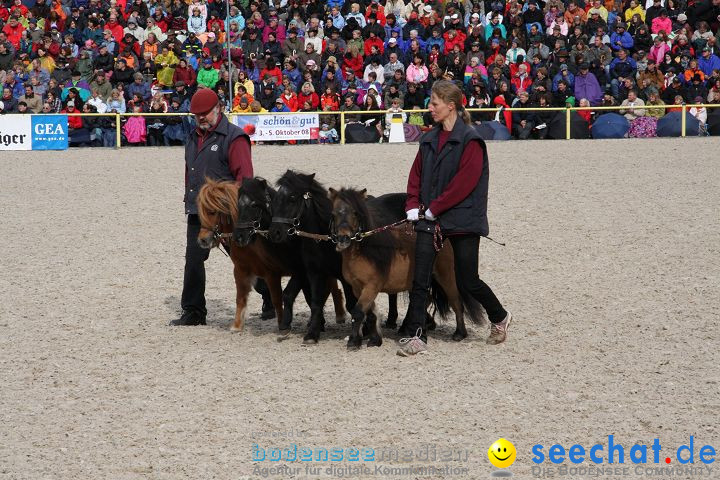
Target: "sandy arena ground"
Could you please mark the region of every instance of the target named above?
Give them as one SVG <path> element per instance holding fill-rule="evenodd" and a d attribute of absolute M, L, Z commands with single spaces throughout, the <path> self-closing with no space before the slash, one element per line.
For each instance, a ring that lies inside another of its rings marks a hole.
<path fill-rule="evenodd" d="M 718 324 L 720 271 L 720 168 L 714 139 L 491 143 L 490 234 L 508 247 L 481 241 L 481 274 L 516 317 L 508 343 L 493 348 L 484 344 L 488 327 L 474 328 L 469 339 L 458 344 L 449 339 L 455 325 L 445 325 L 431 337 L 429 355 L 407 360 L 395 356 L 396 337 L 389 335 L 382 347 L 348 354 L 343 343 L 350 327 L 331 322 L 318 347 L 300 345 L 309 308 L 298 302 L 292 339 L 276 343 L 275 322 L 259 320 L 259 295 L 251 295 L 251 316 L 243 335 L 228 332 L 235 305 L 230 261 L 216 250 L 208 263 L 209 326 L 171 329 L 166 323 L 178 315 L 184 255 L 183 170 L 182 149 L 77 149 L 62 153 L 1 153 L 0 158 L 0 239 L 0 479 L 261 478 L 256 468 L 278 465 L 252 461 L 251 445 L 376 449 L 414 449 L 426 444 L 468 452 L 467 460 L 450 464 L 468 470 L 467 475 L 438 475 L 431 478 L 490 478 L 487 448 L 499 437 L 509 438 L 518 449 L 515 478 L 532 478 L 531 445 L 606 443 L 609 433 L 625 446 L 660 438 L 664 457 L 695 435 L 695 450 L 708 443 L 720 449 Z M 417 145 L 262 146 L 254 149 L 256 173 L 274 180 L 288 167 L 315 173 L 326 186 L 366 186 L 372 194 L 401 191 Z M 298 462 L 296 475 L 272 474 L 268 478 L 329 478 L 321 462 L 322 474 L 309 474 Z M 411 462 L 416 466 L 443 465 L 439 462 Z M 421 478 L 397 474 L 384 478 Z"/>

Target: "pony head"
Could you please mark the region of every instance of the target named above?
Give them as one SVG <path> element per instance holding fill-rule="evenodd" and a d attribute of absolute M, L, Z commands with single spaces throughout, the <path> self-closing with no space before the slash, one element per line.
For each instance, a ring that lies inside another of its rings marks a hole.
<path fill-rule="evenodd" d="M 351 246 L 353 238 L 357 233 L 367 228 L 367 218 L 368 214 L 365 202 L 367 198 L 367 189 L 359 191 L 344 188 L 338 191 L 330 187 L 329 192 L 329 197 L 333 205 L 331 234 L 336 237 L 336 251 L 342 251 Z"/>
<path fill-rule="evenodd" d="M 238 201 L 237 203 L 238 215 L 233 234 L 233 240 L 242 247 L 249 245 L 255 238 L 255 233 L 259 230 L 265 230 L 269 228 L 271 217 L 271 191 L 265 179 L 258 177 L 254 178 L 244 178 L 238 193 Z"/>
<path fill-rule="evenodd" d="M 218 245 L 221 234 L 230 233 L 238 216 L 237 200 L 238 194 L 238 186 L 235 182 L 225 181 L 216 181 L 206 177 L 205 183 L 198 193 L 197 201 L 198 211 L 201 227 L 197 240 L 200 247 L 209 249 Z"/>

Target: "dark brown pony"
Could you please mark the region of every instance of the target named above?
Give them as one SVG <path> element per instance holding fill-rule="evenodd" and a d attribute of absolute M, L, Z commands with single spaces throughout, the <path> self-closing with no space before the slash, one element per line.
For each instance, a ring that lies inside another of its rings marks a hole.
<path fill-rule="evenodd" d="M 375 219 L 381 212 L 374 212 L 368 206 L 366 190 L 330 189 L 329 195 L 333 205 L 333 230 L 337 243 L 336 248 L 342 254 L 342 272 L 345 279 L 352 287 L 354 293 L 358 298 L 357 305 L 351 312 L 353 320 L 353 331 L 348 342 L 348 348 L 358 348 L 362 341 L 360 327 L 366 318 L 371 332 L 368 346 L 380 346 L 382 340 L 374 308 L 375 299 L 379 293 L 399 293 L 409 291 L 412 286 L 415 251 L 415 231 L 401 227 L 387 230 L 358 240 L 357 234 L 383 225 L 377 225 Z M 464 321 L 464 311 L 468 311 L 473 321 L 479 321 L 481 315 L 477 308 L 464 302 L 456 285 L 452 247 L 448 242 L 439 252 L 433 269 L 433 298 L 440 314 L 447 313 L 447 308 L 439 304 L 447 301 L 455 314 L 457 327 L 452 339 L 458 341 L 468 337 Z"/>
<path fill-rule="evenodd" d="M 207 179 L 197 196 L 198 213 L 201 224 L 201 229 L 198 236 L 198 242 L 202 248 L 213 248 L 222 242 L 229 246 L 230 256 L 234 265 L 234 276 L 236 287 L 236 315 L 230 330 L 242 331 L 246 317 L 247 298 L 255 277 L 262 277 L 268 285 L 272 302 L 277 315 L 279 328 L 283 317 L 283 305 L 281 281 L 282 277 L 292 275 L 292 271 L 284 264 L 279 256 L 268 250 L 264 242 L 255 242 L 243 247 L 230 241 L 235 223 L 239 215 L 238 204 L 238 184 L 234 182 Z M 344 308 L 342 304 L 342 294 L 336 292 L 341 300 L 336 306 L 344 316 Z"/>

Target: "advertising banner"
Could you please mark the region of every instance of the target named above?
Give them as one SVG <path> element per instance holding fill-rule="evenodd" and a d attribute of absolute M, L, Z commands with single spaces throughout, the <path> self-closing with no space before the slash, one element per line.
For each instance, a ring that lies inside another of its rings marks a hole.
<path fill-rule="evenodd" d="M 68 148 L 68 121 L 66 115 L 37 115 L 7 114 L 0 116 L 0 150 L 64 150 Z"/>
<path fill-rule="evenodd" d="M 295 114 L 243 115 L 237 115 L 233 117 L 234 123 L 244 129 L 250 136 L 252 140 L 259 141 L 304 140 L 318 139 L 319 133 L 319 115 L 315 114 L 293 113 Z"/>
<path fill-rule="evenodd" d="M 7 114 L 0 116 L 0 150 L 32 150 L 31 124 L 31 115 L 19 115 Z"/>
<path fill-rule="evenodd" d="M 67 115 L 32 115 L 31 128 L 32 126 L 32 150 L 64 150 L 68 148 L 68 119 Z"/>

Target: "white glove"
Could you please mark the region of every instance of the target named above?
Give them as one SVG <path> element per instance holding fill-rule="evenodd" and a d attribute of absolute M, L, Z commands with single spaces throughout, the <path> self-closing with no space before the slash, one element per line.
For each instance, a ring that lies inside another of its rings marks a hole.
<path fill-rule="evenodd" d="M 419 210 L 418 208 L 414 208 L 412 209 L 411 209 L 406 212 L 407 218 L 408 221 L 414 222 L 419 220 Z"/>
<path fill-rule="evenodd" d="M 432 213 L 428 208 L 425 212 L 425 219 L 432 221 L 436 220 L 435 216 Z"/>

